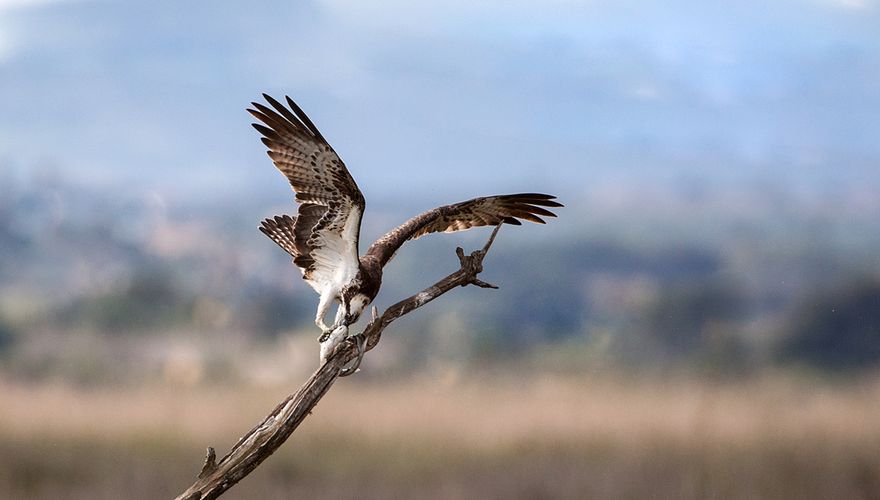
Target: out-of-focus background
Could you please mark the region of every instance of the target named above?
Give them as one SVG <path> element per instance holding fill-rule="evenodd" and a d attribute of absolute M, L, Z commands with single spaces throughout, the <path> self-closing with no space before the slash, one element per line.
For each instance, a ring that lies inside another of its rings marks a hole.
<path fill-rule="evenodd" d="M 288 185 L 268 160 L 244 109 L 263 92 L 295 97 L 342 156 L 368 199 L 362 235 L 369 240 L 421 210 L 479 195 L 524 191 L 553 192 L 566 206 L 548 226 L 505 227 L 486 262 L 485 278 L 501 290 L 459 289 L 392 325 L 357 376 L 340 381 L 290 442 L 232 491 L 228 498 L 880 498 L 880 12 L 876 0 L 576 2 L 364 2 L 337 0 L 298 2 L 0 0 L 0 498 L 168 498 L 190 485 L 208 444 L 223 452 L 317 367 L 318 347 L 312 319 L 317 300 L 284 253 L 256 230 L 259 219 L 295 210 Z M 382 309 L 456 269 L 455 246 L 478 248 L 489 233 L 485 230 L 428 237 L 407 245 L 389 267 L 377 305 Z"/>

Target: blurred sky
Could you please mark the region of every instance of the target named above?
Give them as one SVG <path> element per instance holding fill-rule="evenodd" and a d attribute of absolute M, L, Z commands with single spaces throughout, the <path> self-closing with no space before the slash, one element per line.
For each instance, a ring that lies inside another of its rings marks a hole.
<path fill-rule="evenodd" d="M 635 180 L 651 182 L 695 178 L 723 183 L 757 179 L 786 184 L 877 183 L 880 160 L 880 9 L 876 0 L 747 1 L 438 1 L 434 2 L 333 0 L 306 2 L 0 0 L 0 167 L 19 176 L 46 171 L 83 184 L 233 195 L 271 185 L 286 189 L 270 164 L 243 108 L 263 92 L 295 97 L 340 153 L 368 197 L 400 188 L 399 174 L 406 174 L 408 194 L 450 190 L 464 180 L 470 194 L 519 189 L 567 193 L 595 183 Z"/>

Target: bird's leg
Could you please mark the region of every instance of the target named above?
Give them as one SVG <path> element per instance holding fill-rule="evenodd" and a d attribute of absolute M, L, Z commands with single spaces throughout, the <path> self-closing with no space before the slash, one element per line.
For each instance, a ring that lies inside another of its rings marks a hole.
<path fill-rule="evenodd" d="M 358 354 L 356 359 L 352 365 L 344 368 L 340 371 L 339 376 L 343 377 L 351 375 L 357 371 L 363 359 L 366 349 L 366 338 L 362 332 L 352 335 L 348 335 L 347 338 L 354 341 L 358 351 Z M 375 321 L 377 314 L 377 310 L 375 306 L 372 307 L 373 322 Z M 346 311 L 346 316 L 348 315 L 348 311 Z"/>
<path fill-rule="evenodd" d="M 345 320 L 349 315 L 350 303 L 343 298 L 336 313 L 333 325 L 326 329 L 319 340 L 321 344 L 320 357 L 322 366 L 328 360 L 330 355 L 337 345 L 349 338 L 349 326 Z M 365 339 L 359 334 L 355 340 L 358 350 L 358 358 L 353 367 L 341 370 L 341 376 L 347 376 L 357 370 L 364 353 Z M 329 300 L 325 311 L 329 308 Z"/>
<path fill-rule="evenodd" d="M 330 356 L 338 345 L 346 340 L 348 333 L 348 326 L 342 325 L 328 332 L 325 339 L 320 344 L 320 361 L 321 365 L 327 362 Z"/>
<path fill-rule="evenodd" d="M 326 341 L 333 329 L 333 328 L 326 325 L 324 321 L 324 317 L 332 302 L 332 299 L 334 295 L 330 289 L 321 294 L 315 319 L 315 324 L 321 329 L 322 333 L 318 340 L 320 342 Z"/>
<path fill-rule="evenodd" d="M 322 364 L 326 362 L 336 345 L 346 340 L 350 339 L 354 341 L 358 351 L 358 356 L 351 366 L 347 367 L 341 369 L 339 376 L 349 376 L 357 371 L 365 353 L 366 343 L 366 338 L 361 334 L 349 335 L 349 325 L 346 320 L 350 315 L 350 302 L 343 298 L 337 310 L 333 325 L 322 336 L 319 340 L 321 343 L 321 351 L 320 355 Z M 375 319 L 376 310 L 374 306 L 373 314 Z"/>
<path fill-rule="evenodd" d="M 347 314 L 347 308 L 344 299 L 343 302 L 338 306 L 334 320 L 334 322 L 330 329 L 334 329 L 339 326 L 342 325 Z"/>

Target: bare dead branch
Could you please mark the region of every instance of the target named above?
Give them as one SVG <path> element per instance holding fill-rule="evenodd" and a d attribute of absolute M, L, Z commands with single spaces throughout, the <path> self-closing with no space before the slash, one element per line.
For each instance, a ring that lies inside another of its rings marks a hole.
<path fill-rule="evenodd" d="M 318 369 L 299 390 L 285 399 L 259 424 L 238 440 L 228 454 L 217 463 L 214 448 L 208 447 L 204 464 L 195 482 L 175 500 L 207 500 L 217 498 L 252 471 L 282 445 L 310 413 L 318 402 L 330 388 L 348 363 L 358 356 L 356 342 L 350 339 L 340 344 L 325 364 Z M 426 304 L 454 288 L 471 284 L 485 288 L 498 288 L 478 279 L 477 275 L 483 270 L 482 263 L 500 228 L 498 224 L 483 248 L 466 255 L 460 247 L 456 249 L 461 268 L 420 292 L 392 305 L 380 317 L 376 308 L 372 307 L 372 320 L 362 332 L 366 351 L 373 349 L 378 343 L 385 328 L 396 319 Z"/>

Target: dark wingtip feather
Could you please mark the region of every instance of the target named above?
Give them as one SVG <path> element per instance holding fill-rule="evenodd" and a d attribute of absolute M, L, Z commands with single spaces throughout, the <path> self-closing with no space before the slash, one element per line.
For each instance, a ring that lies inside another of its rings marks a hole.
<path fill-rule="evenodd" d="M 271 218 L 267 218 L 263 220 L 262 219 L 259 229 L 265 234 L 269 235 L 269 230 L 271 230 L 274 226 L 275 228 L 275 223 Z"/>
<path fill-rule="evenodd" d="M 523 209 L 527 210 L 531 213 L 551 217 L 556 217 L 556 215 L 552 212 L 543 208 L 526 203 L 525 202 Z"/>
<path fill-rule="evenodd" d="M 251 125 L 266 138 L 277 140 L 281 139 L 276 131 L 270 128 L 260 124 L 256 123 L 252 123 Z"/>
<path fill-rule="evenodd" d="M 543 193 L 520 193 L 510 196 L 514 197 L 531 198 L 544 199 L 555 199 L 556 196 Z"/>
<path fill-rule="evenodd" d="M 541 224 L 545 224 L 545 221 L 536 215 L 528 212 L 515 212 L 513 216 L 532 222 Z"/>
<path fill-rule="evenodd" d="M 561 203 L 552 200 L 556 199 L 556 196 L 542 193 L 518 193 L 520 194 L 507 195 L 506 198 L 538 206 L 553 207 L 564 207 Z"/>
<path fill-rule="evenodd" d="M 251 116 L 260 121 L 265 123 L 266 121 L 266 117 L 257 109 L 247 108 L 246 110 Z"/>
<path fill-rule="evenodd" d="M 268 94 L 262 93 L 263 98 L 274 108 L 274 112 L 266 106 L 256 102 L 251 102 L 252 106 L 268 117 L 276 116 L 291 123 L 297 128 L 306 130 L 319 140 L 326 143 L 326 140 L 314 124 L 307 115 L 289 96 L 285 95 L 285 99 L 288 105 L 286 106 Z M 262 121 L 266 121 L 262 117 L 255 115 Z M 249 110 L 253 115 L 255 111 Z"/>
<path fill-rule="evenodd" d="M 313 133 L 315 137 L 324 142 L 327 142 L 319 130 L 302 109 L 295 101 L 287 95 L 284 95 L 288 105 L 307 128 Z"/>
<path fill-rule="evenodd" d="M 274 218 L 275 224 L 279 226 L 285 226 L 292 227 L 295 221 L 295 219 L 289 215 L 285 214 L 286 215 L 276 215 Z"/>
<path fill-rule="evenodd" d="M 282 104 L 271 96 L 265 93 L 261 94 L 267 102 L 274 108 L 280 112 L 282 110 L 286 110 Z"/>

